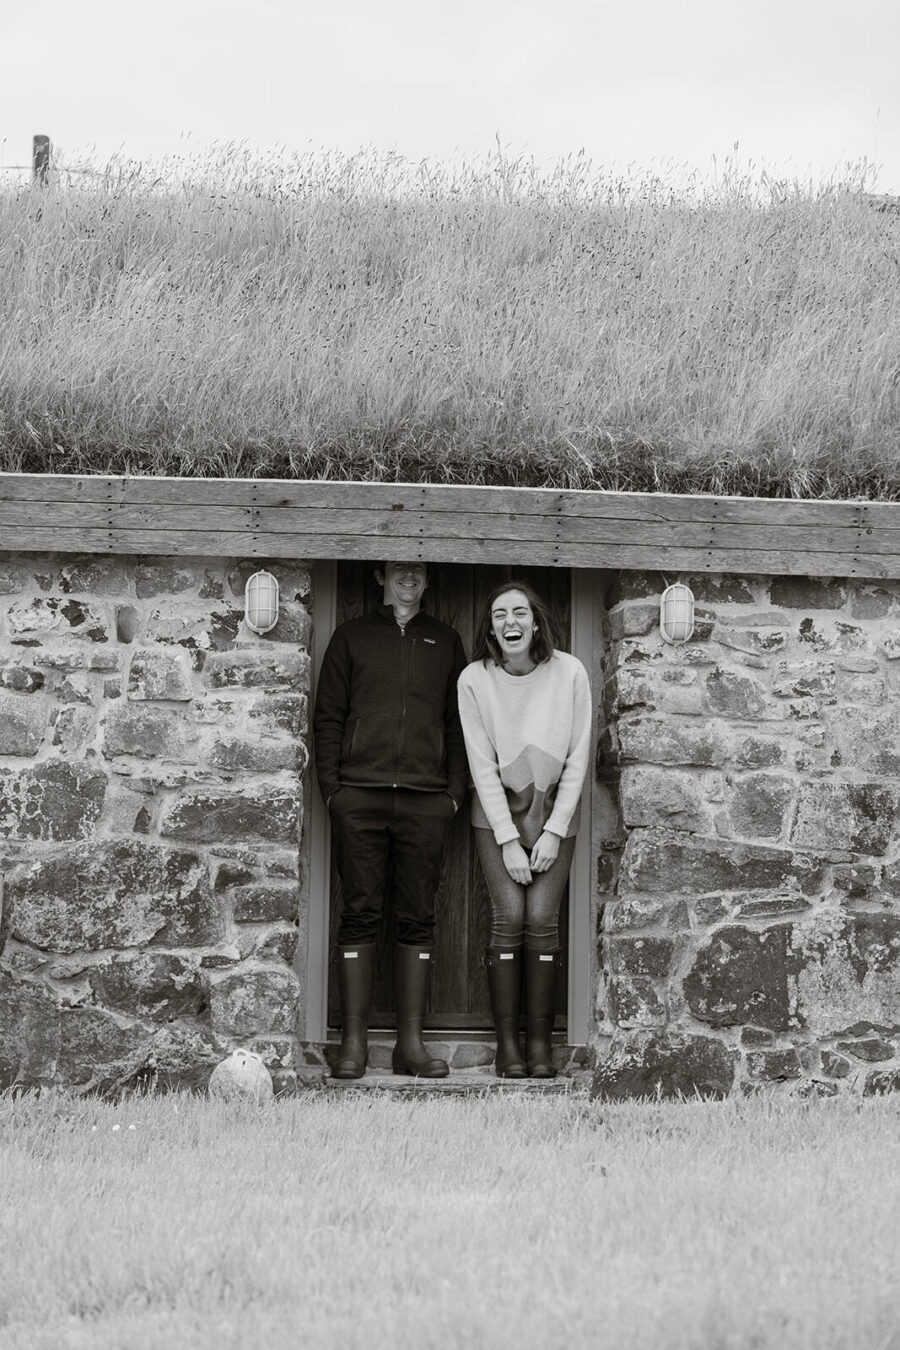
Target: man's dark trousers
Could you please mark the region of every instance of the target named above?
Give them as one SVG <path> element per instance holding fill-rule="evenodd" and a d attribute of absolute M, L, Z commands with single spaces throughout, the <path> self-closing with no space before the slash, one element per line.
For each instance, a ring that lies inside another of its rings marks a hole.
<path fill-rule="evenodd" d="M 442 856 L 449 825 L 455 814 L 454 800 L 447 792 L 343 786 L 329 800 L 333 851 L 343 887 L 343 908 L 338 937 L 339 946 L 374 942 L 378 936 L 388 874 L 392 863 L 394 883 L 393 909 L 397 942 L 410 946 L 428 947 L 433 943 L 435 924 L 434 904 L 440 878 Z"/>

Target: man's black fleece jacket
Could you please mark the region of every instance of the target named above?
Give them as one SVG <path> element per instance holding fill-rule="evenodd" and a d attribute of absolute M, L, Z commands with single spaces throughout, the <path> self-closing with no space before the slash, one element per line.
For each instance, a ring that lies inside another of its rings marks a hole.
<path fill-rule="evenodd" d="M 467 659 L 456 629 L 420 611 L 401 629 L 390 606 L 379 605 L 372 612 L 339 625 L 328 645 L 319 677 L 314 718 L 316 769 L 320 789 L 325 800 L 342 785 L 401 788 L 424 791 L 447 791 L 461 804 L 466 791 L 467 763 L 457 703 L 457 681 Z"/>

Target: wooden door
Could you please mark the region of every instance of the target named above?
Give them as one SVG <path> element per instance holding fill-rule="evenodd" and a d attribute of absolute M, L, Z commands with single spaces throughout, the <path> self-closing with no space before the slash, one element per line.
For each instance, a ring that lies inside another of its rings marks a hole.
<path fill-rule="evenodd" d="M 468 802 L 457 814 L 451 828 L 436 905 L 436 940 L 428 1026 L 448 1030 L 486 1030 L 492 1026 L 482 957 L 488 937 L 489 899 L 471 833 Z M 561 647 L 570 648 L 570 573 L 564 569 L 442 564 L 431 566 L 423 608 L 458 629 L 468 656 L 472 654 L 474 634 L 486 597 L 494 585 L 505 580 L 526 579 L 548 601 Z M 371 563 L 346 562 L 338 565 L 336 623 L 364 613 L 382 598 Z M 393 927 L 389 892 L 379 942 L 378 971 L 372 1027 L 395 1026 L 392 965 Z M 330 912 L 331 954 L 329 969 L 328 1023 L 332 1027 L 340 1024 L 334 939 L 341 907 L 341 891 L 336 869 L 332 867 Z M 568 898 L 563 901 L 560 922 L 561 967 L 557 992 L 557 1028 L 565 1027 L 567 974 Z"/>

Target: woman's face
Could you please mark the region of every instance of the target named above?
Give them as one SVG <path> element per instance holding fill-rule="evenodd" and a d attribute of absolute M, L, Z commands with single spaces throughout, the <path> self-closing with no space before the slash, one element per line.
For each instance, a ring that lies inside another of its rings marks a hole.
<path fill-rule="evenodd" d="M 491 628 L 504 660 L 529 651 L 536 630 L 532 607 L 523 592 L 513 587 L 497 596 L 492 605 L 491 614 Z"/>

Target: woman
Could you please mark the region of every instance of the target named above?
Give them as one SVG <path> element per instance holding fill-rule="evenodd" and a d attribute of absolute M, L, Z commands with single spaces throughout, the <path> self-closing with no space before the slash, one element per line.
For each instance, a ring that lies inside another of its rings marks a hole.
<path fill-rule="evenodd" d="M 475 657 L 459 677 L 459 709 L 476 797 L 473 802 L 472 823 L 492 905 L 492 925 L 485 961 L 497 1038 L 496 1074 L 510 1078 L 556 1076 L 550 1048 L 559 945 L 558 916 L 574 849 L 580 795 L 588 763 L 591 732 L 591 694 L 586 670 L 574 656 L 555 649 L 547 607 L 528 584 L 506 581 L 489 595 L 476 640 Z M 521 993 L 524 985 L 527 1048 L 523 1061 L 518 1034 Z"/>

